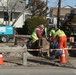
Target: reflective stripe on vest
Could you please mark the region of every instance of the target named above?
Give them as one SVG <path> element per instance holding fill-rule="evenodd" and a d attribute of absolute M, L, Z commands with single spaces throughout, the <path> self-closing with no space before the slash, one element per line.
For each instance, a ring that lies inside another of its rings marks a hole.
<path fill-rule="evenodd" d="M 37 28 L 36 28 L 32 34 L 32 37 L 36 40 L 40 39 L 37 37 L 36 31 L 41 29 Z"/>
<path fill-rule="evenodd" d="M 66 34 L 64 33 L 65 32 L 59 29 L 60 30 L 56 31 L 55 36 L 66 36 Z"/>

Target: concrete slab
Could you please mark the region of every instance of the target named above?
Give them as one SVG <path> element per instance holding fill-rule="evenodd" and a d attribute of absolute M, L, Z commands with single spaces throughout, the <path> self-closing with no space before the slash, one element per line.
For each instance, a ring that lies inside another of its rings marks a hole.
<path fill-rule="evenodd" d="M 68 60 L 72 65 L 75 69 L 76 67 L 76 57 L 69 57 Z"/>

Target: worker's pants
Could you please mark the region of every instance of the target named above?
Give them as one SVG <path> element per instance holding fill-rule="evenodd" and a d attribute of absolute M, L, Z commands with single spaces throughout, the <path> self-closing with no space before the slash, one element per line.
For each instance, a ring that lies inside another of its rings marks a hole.
<path fill-rule="evenodd" d="M 68 48 L 67 47 L 67 40 L 66 36 L 60 36 L 62 37 L 58 37 L 58 42 L 60 49 Z M 66 53 L 66 50 L 65 51 Z"/>
<path fill-rule="evenodd" d="M 38 44 L 39 40 L 32 39 L 32 42 L 31 49 L 37 48 L 38 46 Z"/>
<path fill-rule="evenodd" d="M 53 49 L 58 49 L 59 47 L 57 40 L 57 38 L 55 38 L 53 42 L 52 44 L 51 42 L 51 48 Z M 57 52 L 58 54 L 58 51 L 54 50 L 53 50 L 51 53 L 51 58 L 54 59 Z"/>

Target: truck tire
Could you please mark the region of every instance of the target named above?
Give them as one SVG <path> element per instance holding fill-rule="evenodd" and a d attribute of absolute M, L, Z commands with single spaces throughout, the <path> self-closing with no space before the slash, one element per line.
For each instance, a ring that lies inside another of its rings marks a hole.
<path fill-rule="evenodd" d="M 7 36 L 2 36 L 1 38 L 1 42 L 5 43 L 8 42 L 9 37 Z"/>

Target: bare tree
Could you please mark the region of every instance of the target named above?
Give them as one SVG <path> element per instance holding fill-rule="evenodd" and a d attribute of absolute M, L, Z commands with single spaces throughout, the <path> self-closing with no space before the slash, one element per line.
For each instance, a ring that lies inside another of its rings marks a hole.
<path fill-rule="evenodd" d="M 5 12 L 5 10 L 8 14 L 8 25 L 10 25 L 10 21 L 12 12 L 15 12 L 15 9 L 19 7 L 20 7 L 19 4 L 20 3 L 24 2 L 25 1 L 27 0 L 14 0 L 16 1 L 12 0 L 0 0 L 0 2 L 3 8 L 3 12 Z M 24 11 L 25 6 L 24 8 L 22 8 Z M 13 3 L 12 4 L 12 2 L 13 2 Z M 18 4 L 18 5 L 17 6 L 17 4 Z M 21 5 L 22 5 L 22 4 L 21 3 Z M 25 4 L 24 3 L 24 5 L 25 5 Z"/>
<path fill-rule="evenodd" d="M 45 2 L 41 0 L 29 0 L 29 4 L 28 4 L 30 9 L 32 13 L 32 17 L 37 16 L 45 16 L 47 8 L 46 10 L 46 2 Z"/>

